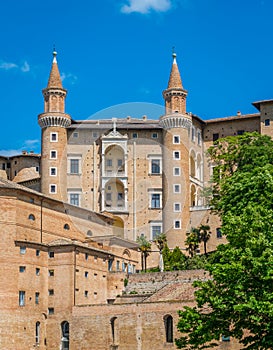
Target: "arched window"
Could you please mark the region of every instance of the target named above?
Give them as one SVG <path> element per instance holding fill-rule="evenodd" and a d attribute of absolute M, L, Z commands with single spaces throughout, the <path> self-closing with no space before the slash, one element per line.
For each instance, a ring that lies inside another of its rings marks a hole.
<path fill-rule="evenodd" d="M 66 223 L 64 226 L 65 231 L 66 230 L 69 230 L 70 228 L 69 224 Z"/>
<path fill-rule="evenodd" d="M 166 342 L 169 343 L 173 343 L 173 317 L 171 315 L 167 315 L 165 316 L 164 317 L 164 324 L 165 328 Z"/>
<path fill-rule="evenodd" d="M 34 221 L 35 221 L 35 216 L 32 214 L 31 213 L 28 217 L 29 220 Z"/>
<path fill-rule="evenodd" d="M 61 330 L 62 334 L 61 343 L 61 349 L 64 350 L 69 350 L 69 322 L 65 321 L 64 320 L 61 324 Z"/>
<path fill-rule="evenodd" d="M 115 322 L 117 318 L 118 317 L 112 317 L 110 320 L 111 329 L 112 341 L 113 345 L 115 342 L 116 336 L 115 332 L 116 332 L 115 326 Z"/>
<path fill-rule="evenodd" d="M 91 230 L 88 230 L 87 232 L 87 236 L 91 237 L 93 234 Z"/>
<path fill-rule="evenodd" d="M 40 343 L 40 322 L 38 322 L 40 321 L 36 322 L 35 329 L 35 343 L 38 344 Z"/>

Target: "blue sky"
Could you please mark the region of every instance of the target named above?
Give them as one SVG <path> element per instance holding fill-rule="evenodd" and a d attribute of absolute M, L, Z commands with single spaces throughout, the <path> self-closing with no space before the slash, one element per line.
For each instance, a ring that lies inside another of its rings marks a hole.
<path fill-rule="evenodd" d="M 243 114 L 256 112 L 251 103 L 257 100 L 273 98 L 273 28 L 272 24 L 273 0 L 68 0 L 48 1 L 26 0 L 1 1 L 0 22 L 1 41 L 0 52 L 0 95 L 2 135 L 0 142 L 0 154 L 13 154 L 25 149 L 40 152 L 40 129 L 37 123 L 37 115 L 43 112 L 43 99 L 41 91 L 46 85 L 52 61 L 52 52 L 54 44 L 58 53 L 58 62 L 64 86 L 68 91 L 66 110 L 74 119 L 86 119 L 103 110 L 97 115 L 108 117 L 142 116 L 155 117 L 163 105 L 162 91 L 166 88 L 172 61 L 171 54 L 174 45 L 184 87 L 188 90 L 187 109 L 205 119 L 235 115 L 239 109 Z M 124 103 L 123 108 L 112 107 Z"/>

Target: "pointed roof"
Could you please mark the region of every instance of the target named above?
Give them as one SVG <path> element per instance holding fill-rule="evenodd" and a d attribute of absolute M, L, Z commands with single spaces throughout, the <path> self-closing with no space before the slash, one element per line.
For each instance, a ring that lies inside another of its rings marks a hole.
<path fill-rule="evenodd" d="M 60 73 L 58 67 L 56 56 L 57 56 L 57 53 L 54 49 L 53 54 L 53 60 L 50 74 L 47 86 L 47 88 L 59 88 L 63 89 Z"/>
<path fill-rule="evenodd" d="M 168 84 L 168 89 L 177 88 L 183 89 L 182 82 L 176 59 L 176 53 L 174 53 L 172 54 L 173 58 L 173 62 L 171 71 Z"/>

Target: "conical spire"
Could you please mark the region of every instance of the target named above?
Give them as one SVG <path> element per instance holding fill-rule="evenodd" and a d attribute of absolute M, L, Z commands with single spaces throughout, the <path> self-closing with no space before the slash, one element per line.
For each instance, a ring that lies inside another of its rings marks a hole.
<path fill-rule="evenodd" d="M 172 67 L 168 84 L 168 88 L 166 89 L 178 88 L 183 89 L 182 82 L 180 74 L 176 60 L 176 54 L 174 51 L 172 55 L 173 57 L 173 62 Z"/>
<path fill-rule="evenodd" d="M 58 68 L 57 59 L 56 60 L 57 53 L 54 48 L 53 55 L 53 60 L 50 74 L 47 86 L 47 88 L 59 88 L 63 89 L 62 83 L 59 70 Z"/>

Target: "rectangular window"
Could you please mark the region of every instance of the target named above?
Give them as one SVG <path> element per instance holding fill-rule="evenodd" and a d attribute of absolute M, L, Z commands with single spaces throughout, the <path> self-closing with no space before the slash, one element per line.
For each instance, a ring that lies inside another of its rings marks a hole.
<path fill-rule="evenodd" d="M 180 167 L 174 167 L 173 170 L 173 175 L 176 176 L 180 176 Z"/>
<path fill-rule="evenodd" d="M 79 206 L 79 201 L 80 195 L 75 193 L 70 193 L 69 198 L 70 204 L 72 205 Z"/>
<path fill-rule="evenodd" d="M 270 119 L 265 119 L 265 123 L 264 121 L 265 126 L 270 126 Z"/>
<path fill-rule="evenodd" d="M 123 193 L 119 192 L 118 194 L 117 192 L 117 200 L 120 201 L 118 200 L 123 200 Z"/>
<path fill-rule="evenodd" d="M 37 171 L 35 172 L 39 172 L 39 166 L 36 166 L 35 170 Z"/>
<path fill-rule="evenodd" d="M 180 203 L 174 203 L 174 212 L 180 212 L 181 211 L 181 207 Z"/>
<path fill-rule="evenodd" d="M 50 307 L 49 309 L 48 307 L 48 315 L 53 315 L 54 313 L 54 308 Z"/>
<path fill-rule="evenodd" d="M 160 159 L 152 159 L 151 162 L 151 173 L 154 174 L 159 174 L 161 173 L 160 169 L 161 171 L 160 166 Z"/>
<path fill-rule="evenodd" d="M 156 193 L 152 193 L 151 196 L 151 208 L 159 208 L 161 207 L 160 203 L 161 205 L 160 201 L 161 203 L 160 198 L 160 194 Z"/>
<path fill-rule="evenodd" d="M 39 276 L 40 274 L 40 268 L 36 268 L 36 276 Z"/>
<path fill-rule="evenodd" d="M 57 159 L 57 151 L 55 150 L 51 150 L 50 153 L 50 159 Z"/>
<path fill-rule="evenodd" d="M 48 292 L 49 297 L 50 296 L 54 295 L 54 289 L 49 289 Z"/>
<path fill-rule="evenodd" d="M 78 132 L 74 132 L 73 134 L 73 138 L 78 138 L 79 134 Z"/>
<path fill-rule="evenodd" d="M 154 240 L 155 239 L 157 235 L 161 234 L 162 230 L 162 229 L 161 225 L 152 225 L 151 228 L 151 240 Z"/>
<path fill-rule="evenodd" d="M 57 142 L 58 140 L 58 133 L 55 132 L 51 132 L 50 135 L 50 141 L 53 142 Z"/>
<path fill-rule="evenodd" d="M 26 247 L 25 246 L 21 246 L 20 249 L 20 254 L 24 255 L 26 252 Z"/>
<path fill-rule="evenodd" d="M 79 159 L 70 159 L 70 174 L 79 174 Z"/>
<path fill-rule="evenodd" d="M 86 279 L 87 277 L 88 279 L 88 271 L 85 271 L 84 275 Z"/>
<path fill-rule="evenodd" d="M 19 291 L 19 306 L 25 306 L 25 291 Z"/>
<path fill-rule="evenodd" d="M 195 129 L 196 128 L 192 127 L 191 132 L 191 138 L 193 142 L 195 139 Z"/>
<path fill-rule="evenodd" d="M 93 138 L 97 138 L 98 137 L 98 133 L 97 132 L 93 132 Z"/>
<path fill-rule="evenodd" d="M 50 176 L 57 176 L 57 168 L 55 167 L 50 167 Z"/>
<path fill-rule="evenodd" d="M 48 273 L 49 277 L 53 277 L 54 275 L 54 270 L 49 270 Z"/>
<path fill-rule="evenodd" d="M 174 151 L 173 153 L 173 157 L 175 160 L 179 160 L 180 158 L 180 151 Z"/>
<path fill-rule="evenodd" d="M 120 269 L 120 262 L 118 259 L 116 262 L 116 270 L 119 271 Z"/>
<path fill-rule="evenodd" d="M 237 135 L 243 135 L 245 131 L 243 130 L 238 130 L 237 133 Z"/>
<path fill-rule="evenodd" d="M 110 192 L 106 193 L 106 201 L 111 201 L 112 199 L 112 193 L 108 193 Z"/>
<path fill-rule="evenodd" d="M 4 163 L 2 163 L 2 170 L 6 170 L 6 164 Z"/>
<path fill-rule="evenodd" d="M 176 136 L 173 136 L 173 144 L 180 144 L 180 137 L 178 135 L 174 135 Z"/>
<path fill-rule="evenodd" d="M 112 159 L 106 159 L 106 166 L 108 167 L 112 167 Z"/>
<path fill-rule="evenodd" d="M 137 133 L 133 133 L 132 136 L 132 138 L 138 138 L 138 134 Z"/>
<path fill-rule="evenodd" d="M 158 133 L 152 133 L 152 137 L 153 139 L 157 139 L 158 137 Z"/>
<path fill-rule="evenodd" d="M 123 163 L 123 160 L 122 159 L 118 159 L 117 162 L 117 164 L 118 168 L 122 167 Z"/>
<path fill-rule="evenodd" d="M 49 251 L 48 254 L 49 258 L 54 258 L 54 252 L 53 251 Z"/>
<path fill-rule="evenodd" d="M 40 256 L 40 250 L 37 249 L 36 251 L 36 255 L 37 257 Z"/>
<path fill-rule="evenodd" d="M 50 184 L 50 193 L 54 194 L 55 193 L 57 192 L 57 186 L 54 184 Z"/>
<path fill-rule="evenodd" d="M 19 272 L 21 273 L 25 272 L 26 268 L 25 266 L 19 266 Z"/>
<path fill-rule="evenodd" d="M 219 139 L 219 133 L 213 133 L 213 141 L 215 141 Z"/>
<path fill-rule="evenodd" d="M 176 229 L 180 229 L 181 225 L 181 224 L 180 220 L 175 220 L 174 224 L 174 228 Z"/>
<path fill-rule="evenodd" d="M 88 292 L 89 291 L 85 290 L 84 295 L 86 297 L 88 297 Z"/>
<path fill-rule="evenodd" d="M 35 304 L 39 304 L 39 300 L 40 294 L 41 293 L 37 292 L 35 294 Z"/>
<path fill-rule="evenodd" d="M 216 237 L 218 238 L 222 238 L 222 235 L 221 228 L 216 228 Z"/>
<path fill-rule="evenodd" d="M 180 184 L 174 184 L 174 193 L 180 193 L 181 192 L 180 188 Z"/>
<path fill-rule="evenodd" d="M 202 132 L 198 131 L 197 136 L 198 141 L 198 145 L 201 145 L 201 133 Z"/>
<path fill-rule="evenodd" d="M 85 253 L 85 260 L 88 260 L 89 254 L 87 253 Z"/>

